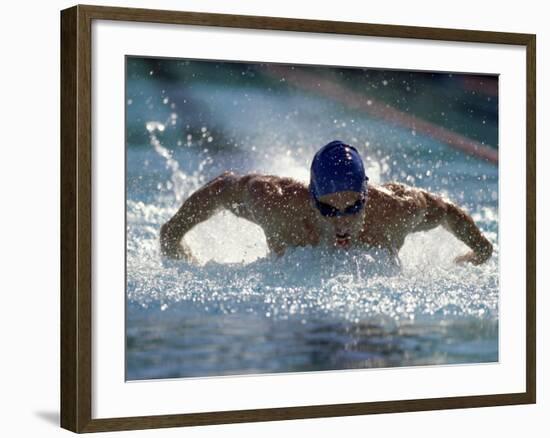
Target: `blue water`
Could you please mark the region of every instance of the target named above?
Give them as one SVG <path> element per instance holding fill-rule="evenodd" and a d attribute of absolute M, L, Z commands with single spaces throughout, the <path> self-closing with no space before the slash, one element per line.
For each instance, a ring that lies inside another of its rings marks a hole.
<path fill-rule="evenodd" d="M 257 89 L 215 88 L 199 85 L 184 92 L 166 92 L 156 111 L 144 111 L 139 122 L 149 135 L 148 143 L 127 145 L 127 380 L 364 368 L 489 362 L 498 360 L 498 168 L 410 131 L 377 121 L 316 96 L 296 93 L 275 96 Z M 337 138 L 355 145 L 365 158 L 370 181 L 376 184 L 394 180 L 440 192 L 466 209 L 494 245 L 494 256 L 483 266 L 455 266 L 451 260 L 468 249 L 442 228 L 409 236 L 400 254 L 402 271 L 395 271 L 380 255 L 353 250 L 347 252 L 316 248 L 292 248 L 280 259 L 269 254 L 261 228 L 224 211 L 192 230 L 185 238 L 201 264 L 164 260 L 159 256 L 159 227 L 172 216 L 189 194 L 224 170 L 264 172 L 308 181 L 310 158 L 322 144 Z M 207 107 L 212 125 L 199 124 L 187 105 Z M 229 135 L 220 148 L 219 132 Z"/>

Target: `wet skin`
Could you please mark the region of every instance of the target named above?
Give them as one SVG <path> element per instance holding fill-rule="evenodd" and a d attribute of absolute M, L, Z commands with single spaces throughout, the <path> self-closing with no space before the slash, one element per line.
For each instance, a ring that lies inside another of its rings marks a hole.
<path fill-rule="evenodd" d="M 190 249 L 183 239 L 187 232 L 219 211 L 225 209 L 260 226 L 264 231 L 269 249 L 281 256 L 287 247 L 327 245 L 346 249 L 352 247 L 374 247 L 387 250 L 397 256 L 408 234 L 415 232 L 429 230 L 441 225 L 469 247 L 471 251 L 455 259 L 456 263 L 482 264 L 490 258 L 493 250 L 492 245 L 475 224 L 472 218 L 462 209 L 438 195 L 398 183 L 388 183 L 378 186 L 369 184 L 367 200 L 364 207 L 356 214 L 332 217 L 323 216 L 315 206 L 307 186 L 290 178 L 255 174 L 240 176 L 230 172 L 225 172 L 205 185 L 190 196 L 171 219 L 161 227 L 160 240 L 162 254 L 171 258 L 194 260 Z M 363 194 L 355 192 L 339 192 L 319 197 L 320 201 L 341 211 L 354 204 Z"/>

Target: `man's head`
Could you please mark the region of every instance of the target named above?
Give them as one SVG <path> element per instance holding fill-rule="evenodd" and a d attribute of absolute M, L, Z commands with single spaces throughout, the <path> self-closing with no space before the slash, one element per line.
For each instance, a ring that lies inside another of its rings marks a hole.
<path fill-rule="evenodd" d="M 364 220 L 368 177 L 366 177 L 363 162 L 356 149 L 340 141 L 335 140 L 321 148 L 314 157 L 311 165 L 310 190 L 312 201 L 321 223 L 326 231 L 333 234 L 335 246 L 348 247 L 361 231 Z"/>

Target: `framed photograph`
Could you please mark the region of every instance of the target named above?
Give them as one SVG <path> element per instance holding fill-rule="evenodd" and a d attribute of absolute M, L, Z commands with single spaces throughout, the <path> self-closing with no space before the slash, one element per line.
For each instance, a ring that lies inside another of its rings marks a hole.
<path fill-rule="evenodd" d="M 61 11 L 61 426 L 76 433 L 536 403 L 535 309 L 535 35 L 436 28 L 88 6 L 77 6 Z"/>

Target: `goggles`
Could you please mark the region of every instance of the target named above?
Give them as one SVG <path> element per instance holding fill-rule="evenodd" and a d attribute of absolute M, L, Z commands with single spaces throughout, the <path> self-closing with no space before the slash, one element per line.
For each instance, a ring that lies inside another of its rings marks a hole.
<path fill-rule="evenodd" d="M 361 211 L 364 207 L 366 202 L 366 198 L 364 193 L 355 203 L 349 206 L 342 210 L 336 208 L 320 201 L 314 197 L 315 204 L 321 215 L 328 217 L 336 217 L 352 215 L 357 213 Z"/>

